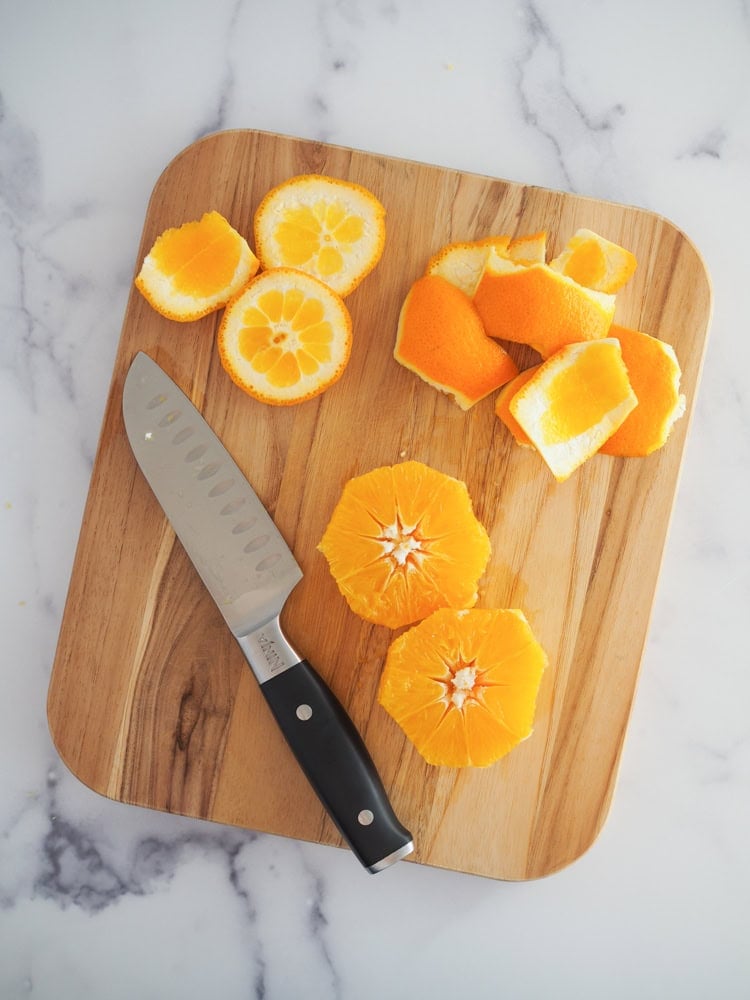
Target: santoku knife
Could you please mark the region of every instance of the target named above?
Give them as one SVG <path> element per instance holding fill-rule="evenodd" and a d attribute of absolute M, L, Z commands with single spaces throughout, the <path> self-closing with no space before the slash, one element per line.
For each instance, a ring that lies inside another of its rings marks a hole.
<path fill-rule="evenodd" d="M 139 466 L 245 656 L 286 739 L 316 793 L 359 860 L 370 872 L 378 872 L 413 851 L 412 836 L 396 818 L 375 766 L 357 730 L 337 699 L 307 661 L 295 652 L 280 629 L 279 615 L 288 596 L 303 573 L 274 523 L 236 463 L 194 405 L 153 360 L 140 351 L 133 360 L 123 389 L 123 414 L 127 435 Z"/>

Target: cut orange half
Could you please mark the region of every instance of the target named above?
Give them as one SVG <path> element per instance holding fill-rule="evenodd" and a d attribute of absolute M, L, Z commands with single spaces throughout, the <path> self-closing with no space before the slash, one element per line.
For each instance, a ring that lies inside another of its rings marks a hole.
<path fill-rule="evenodd" d="M 555 272 L 546 264 L 520 265 L 491 252 L 473 300 L 489 336 L 502 340 L 530 345 L 546 358 L 567 344 L 603 338 L 607 335 L 614 315 L 615 297 L 583 287 L 571 278 Z"/>
<path fill-rule="evenodd" d="M 552 260 L 549 265 L 552 269 L 573 279 L 583 286 L 604 293 L 614 293 L 621 289 L 632 276 L 636 268 L 637 260 L 631 252 L 587 229 L 579 229 L 568 242 L 560 255 Z"/>
<path fill-rule="evenodd" d="M 394 640 L 389 648 L 377 698 L 429 764 L 450 767 L 485 767 L 494 763 L 532 733 L 537 697 L 547 658 L 520 609 L 504 609 L 455 611 L 443 608 Z"/>
<path fill-rule="evenodd" d="M 685 397 L 680 392 L 681 371 L 674 349 L 668 344 L 643 332 L 613 325 L 609 335 L 618 340 L 631 384 L 639 402 L 620 427 L 600 448 L 601 453 L 625 457 L 645 457 L 665 444 L 677 419 L 683 415 L 685 408 Z"/>
<path fill-rule="evenodd" d="M 425 275 L 414 283 L 405 300 L 400 313 L 394 355 L 397 361 L 434 387 L 452 396 L 462 409 L 468 409 L 517 374 L 516 364 L 502 347 L 486 336 L 481 320 L 471 300 L 456 286 L 438 275 Z"/>
<path fill-rule="evenodd" d="M 292 269 L 278 268 L 262 272 L 227 307 L 218 334 L 218 348 L 223 366 L 234 382 L 252 396 L 266 403 L 288 405 L 312 398 L 331 386 L 342 374 L 349 358 L 352 338 L 351 318 L 343 301 L 328 286 L 311 276 Z"/>
<path fill-rule="evenodd" d="M 184 322 L 197 319 L 224 306 L 248 281 L 258 270 L 259 262 L 244 239 L 219 212 L 212 211 L 203 215 L 201 219 L 168 229 L 159 236 L 145 258 L 135 281 L 136 287 L 159 313 L 171 319 Z"/>
<path fill-rule="evenodd" d="M 604 443 L 623 423 L 628 415 L 637 406 L 637 398 L 630 384 L 618 341 L 612 337 L 600 340 L 567 345 L 542 364 L 528 382 L 516 392 L 509 404 L 510 412 L 540 453 L 557 480 L 563 482 L 585 461 L 599 450 Z"/>
<path fill-rule="evenodd" d="M 269 191 L 258 207 L 254 220 L 256 251 L 263 268 L 290 267 L 305 271 L 327 284 L 342 297 L 348 295 L 377 264 L 383 252 L 385 237 L 385 209 L 372 192 L 355 183 L 320 175 L 301 175 L 288 180 Z"/>
<path fill-rule="evenodd" d="M 327 559 L 333 578 L 352 611 L 370 622 L 395 628 L 417 621 L 441 607 L 466 608 L 477 602 L 477 586 L 490 557 L 490 542 L 486 530 L 475 517 L 466 484 L 414 460 L 391 466 L 381 467 L 347 481 L 318 548 Z"/>

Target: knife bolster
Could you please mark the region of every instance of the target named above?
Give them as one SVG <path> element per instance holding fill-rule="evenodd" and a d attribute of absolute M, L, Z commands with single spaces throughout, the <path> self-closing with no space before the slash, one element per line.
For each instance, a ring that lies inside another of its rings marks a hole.
<path fill-rule="evenodd" d="M 259 683 L 262 684 L 300 662 L 301 657 L 291 646 L 281 630 L 278 616 L 262 626 L 243 636 L 236 637 L 240 647 Z"/>

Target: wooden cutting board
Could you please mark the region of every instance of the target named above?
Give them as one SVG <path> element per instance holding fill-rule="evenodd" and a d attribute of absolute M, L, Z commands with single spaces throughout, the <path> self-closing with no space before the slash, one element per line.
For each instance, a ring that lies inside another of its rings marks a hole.
<path fill-rule="evenodd" d="M 594 842 L 608 811 L 633 698 L 712 307 L 710 283 L 698 252 L 674 225 L 651 212 L 471 174 L 255 131 L 232 131 L 209 136 L 180 153 L 159 178 L 148 207 L 136 267 L 160 232 L 216 208 L 251 239 L 254 209 L 270 187 L 295 174 L 313 172 L 351 179 L 371 189 L 387 207 L 387 244 L 379 266 L 348 299 L 356 335 L 351 360 L 342 380 L 317 399 L 292 408 L 265 407 L 236 389 L 221 369 L 215 343 L 220 312 L 188 325 L 162 319 L 134 289 L 128 302 L 49 689 L 48 714 L 53 739 L 68 768 L 92 789 L 120 801 L 331 845 L 342 841 L 294 762 L 238 649 L 138 470 L 124 433 L 120 404 L 124 376 L 136 350 L 149 352 L 193 399 L 243 469 L 296 554 L 306 575 L 289 600 L 283 619 L 290 640 L 324 675 L 363 733 L 399 816 L 414 834 L 417 862 L 505 879 L 528 879 L 552 873 L 579 857 Z M 681 362 L 688 409 L 665 448 L 645 460 L 597 456 L 559 486 L 536 454 L 515 445 L 487 398 L 467 413 L 394 362 L 392 355 L 398 313 L 406 292 L 433 252 L 450 241 L 547 229 L 553 255 L 579 227 L 587 227 L 633 250 L 639 262 L 635 277 L 618 296 L 616 321 L 657 335 L 673 345 Z M 376 701 L 377 684 L 392 633 L 354 617 L 339 594 L 317 546 L 346 479 L 408 458 L 419 460 L 465 481 L 494 547 L 478 606 L 521 607 L 549 655 L 533 736 L 492 768 L 467 770 L 436 768 L 425 764 Z"/>

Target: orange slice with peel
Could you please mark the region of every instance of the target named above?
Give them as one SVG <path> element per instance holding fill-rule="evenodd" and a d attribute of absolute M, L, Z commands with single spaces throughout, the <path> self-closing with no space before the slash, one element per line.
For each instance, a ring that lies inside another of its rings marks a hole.
<path fill-rule="evenodd" d="M 434 387 L 452 396 L 461 408 L 466 410 L 516 375 L 518 370 L 510 355 L 498 344 L 486 336 L 481 320 L 470 299 L 456 286 L 438 275 L 425 275 L 413 284 L 403 304 L 399 318 L 394 356 L 397 361 Z"/>
<path fill-rule="evenodd" d="M 635 408 L 638 401 L 629 381 L 619 342 L 614 337 L 567 345 L 542 364 L 525 385 L 516 392 L 509 404 L 510 412 L 537 449 L 558 481 L 563 482 L 585 461 L 599 450 Z"/>
<path fill-rule="evenodd" d="M 601 453 L 624 457 L 645 457 L 665 444 L 676 421 L 685 412 L 685 397 L 680 392 L 681 370 L 674 350 L 669 344 L 642 332 L 614 325 L 609 334 L 619 342 L 630 381 L 639 403 L 619 428 L 600 448 Z"/>
<path fill-rule="evenodd" d="M 383 252 L 385 237 L 385 208 L 372 192 L 355 183 L 321 175 L 312 174 L 293 177 L 270 190 L 260 203 L 254 218 L 256 251 L 263 268 L 288 267 L 300 269 L 324 282 L 343 297 L 349 294 L 377 264 Z"/>
<path fill-rule="evenodd" d="M 352 325 L 349 313 L 342 299 L 326 285 L 310 275 L 287 268 L 277 268 L 261 272 L 227 307 L 218 334 L 218 348 L 222 364 L 233 381 L 250 395 L 266 403 L 288 405 L 312 398 L 331 386 L 342 374 L 349 358 L 352 338 Z"/>
<path fill-rule="evenodd" d="M 615 297 L 583 287 L 571 278 L 553 271 L 547 264 L 520 265 L 491 252 L 473 300 L 489 336 L 502 340 L 530 345 L 546 358 L 567 344 L 606 337 L 614 317 Z"/>
<path fill-rule="evenodd" d="M 568 242 L 560 255 L 550 261 L 550 267 L 554 270 L 570 277 L 585 287 L 604 293 L 615 293 L 621 289 L 633 275 L 637 264 L 636 258 L 631 252 L 587 229 L 579 229 Z"/>
<path fill-rule="evenodd" d="M 381 467 L 347 481 L 318 548 L 327 560 L 336 584 L 353 612 L 371 622 L 394 629 L 423 618 L 442 607 L 467 608 L 477 602 L 477 585 L 490 557 L 490 542 L 486 530 L 475 517 L 466 484 L 414 460 L 391 466 Z"/>
<path fill-rule="evenodd" d="M 178 227 L 165 230 L 156 240 L 143 262 L 135 281 L 136 287 L 159 313 L 171 319 L 184 322 L 198 319 L 224 306 L 249 280 L 258 270 L 259 262 L 244 239 L 219 212 L 212 211 L 204 214 L 200 220 L 188 222 Z"/>
<path fill-rule="evenodd" d="M 522 612 L 516 609 L 477 609 L 461 611 L 442 609 L 395 639 L 389 648 L 379 687 L 378 700 L 429 764 L 449 767 L 490 766 L 532 733 L 540 681 L 548 660 Z"/>
<path fill-rule="evenodd" d="M 531 440 L 510 411 L 510 402 L 521 387 L 531 379 L 540 366 L 536 365 L 522 371 L 502 388 L 495 401 L 495 412 L 497 416 L 507 427 L 518 444 L 527 447 L 533 447 Z"/>

